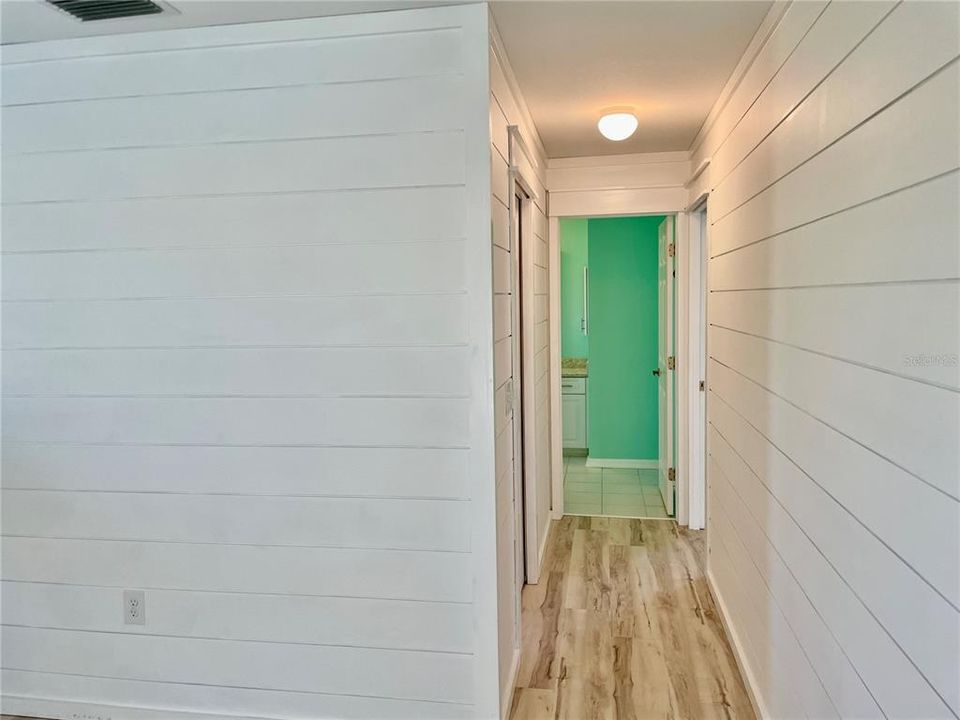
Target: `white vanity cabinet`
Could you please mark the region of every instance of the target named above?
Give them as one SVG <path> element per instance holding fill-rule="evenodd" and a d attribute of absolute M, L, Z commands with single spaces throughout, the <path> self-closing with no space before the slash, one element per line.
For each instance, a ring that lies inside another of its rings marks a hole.
<path fill-rule="evenodd" d="M 562 377 L 561 383 L 562 397 L 562 410 L 563 448 L 587 449 L 587 402 L 586 387 L 587 379 L 582 377 Z"/>

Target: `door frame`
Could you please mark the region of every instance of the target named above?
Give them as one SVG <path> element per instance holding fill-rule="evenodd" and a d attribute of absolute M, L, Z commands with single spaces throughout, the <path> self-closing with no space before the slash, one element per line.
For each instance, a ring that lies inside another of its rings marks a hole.
<path fill-rule="evenodd" d="M 705 396 L 690 413 L 691 386 L 698 388 L 700 380 L 705 378 L 698 369 L 706 366 L 706 314 L 690 313 L 691 298 L 706 298 L 707 237 L 699 231 L 692 237 L 690 221 L 705 212 L 706 194 L 689 206 L 657 208 L 639 197 L 635 206 L 631 201 L 620 202 L 614 209 L 598 198 L 594 207 L 580 209 L 576 212 L 555 211 L 552 206 L 548 218 L 549 249 L 550 259 L 549 310 L 551 388 L 552 518 L 559 519 L 563 514 L 563 463 L 561 397 L 560 296 L 560 251 L 559 222 L 560 218 L 645 216 L 656 215 L 673 216 L 676 251 L 674 266 L 676 270 L 677 296 L 675 307 L 677 329 L 674 345 L 676 356 L 676 392 L 674 400 L 677 432 L 675 517 L 678 524 L 698 529 L 705 527 L 706 488 L 705 479 L 705 449 L 698 465 L 691 464 L 691 426 L 701 428 L 700 437 L 705 438 Z M 689 265 L 696 261 L 702 272 L 691 273 Z M 689 343 L 691 337 L 702 338 L 702 342 Z M 698 360 L 691 365 L 691 355 Z M 695 261 L 692 249 L 697 250 Z"/>
<path fill-rule="evenodd" d="M 512 381 L 506 392 L 510 408 L 513 440 L 513 466 L 512 509 L 514 529 L 514 589 L 517 605 L 514 617 L 516 637 L 519 638 L 520 608 L 519 598 L 526 578 L 526 549 L 529 543 L 526 511 L 529 503 L 526 495 L 528 471 L 524 432 L 524 407 L 523 400 L 527 389 L 524 381 L 523 362 L 525 356 L 522 337 L 524 306 L 523 292 L 525 287 L 523 275 L 521 242 L 524 225 L 522 201 L 525 195 L 513 179 L 509 186 L 509 240 L 511 251 L 511 373 Z"/>
<path fill-rule="evenodd" d="M 707 365 L 707 328 L 706 303 L 708 288 L 708 243 L 707 198 L 704 194 L 689 208 L 677 230 L 678 256 L 682 259 L 677 264 L 678 291 L 677 296 L 677 349 L 678 365 L 684 370 L 677 378 L 677 422 L 678 434 L 677 443 L 678 463 L 686 469 L 681 475 L 686 481 L 678 487 L 678 521 L 692 529 L 706 528 L 706 428 L 708 395 L 706 379 Z"/>
<path fill-rule="evenodd" d="M 538 472 L 535 448 L 536 436 L 536 413 L 535 382 L 524 381 L 535 376 L 535 322 L 523 322 L 535 316 L 535 263 L 534 206 L 538 198 L 534 187 L 524 175 L 519 162 L 522 156 L 530 157 L 517 126 L 509 125 L 508 130 L 509 215 L 513 294 L 512 321 L 515 337 L 512 354 L 514 386 L 511 400 L 514 418 L 514 499 L 522 498 L 522 513 L 515 508 L 514 517 L 515 526 L 514 537 L 517 544 L 516 560 L 520 566 L 516 575 L 529 584 L 538 584 L 540 572 L 540 546 L 538 540 L 537 511 Z M 521 593 L 517 593 L 517 617 L 519 622 Z M 516 211 L 520 221 L 519 233 L 514 220 Z M 520 207 L 515 207 L 519 196 Z"/>

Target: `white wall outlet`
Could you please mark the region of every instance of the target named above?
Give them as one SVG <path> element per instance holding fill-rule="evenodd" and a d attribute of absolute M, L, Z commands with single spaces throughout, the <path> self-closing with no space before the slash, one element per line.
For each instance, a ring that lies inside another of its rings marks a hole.
<path fill-rule="evenodd" d="M 130 625 L 145 625 L 145 593 L 141 590 L 124 590 L 123 594 L 124 616 L 124 623 Z"/>

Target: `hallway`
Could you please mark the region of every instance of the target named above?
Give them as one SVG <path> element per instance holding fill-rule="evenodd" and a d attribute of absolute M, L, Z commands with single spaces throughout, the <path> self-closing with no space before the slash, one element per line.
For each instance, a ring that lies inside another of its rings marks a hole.
<path fill-rule="evenodd" d="M 512 720 L 618 720 L 656 718 L 698 719 L 755 717 L 704 575 L 705 533 L 679 529 L 673 521 L 566 516 L 554 525 L 540 584 L 524 587 L 521 659 L 511 715 Z"/>

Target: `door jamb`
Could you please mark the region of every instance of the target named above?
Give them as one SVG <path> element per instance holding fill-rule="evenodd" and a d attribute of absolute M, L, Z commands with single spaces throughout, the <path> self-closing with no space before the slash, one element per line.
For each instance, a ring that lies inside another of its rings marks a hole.
<path fill-rule="evenodd" d="M 677 346 L 678 367 L 677 388 L 678 436 L 677 440 L 678 486 L 678 522 L 693 529 L 703 529 L 706 524 L 706 494 L 705 477 L 706 455 L 706 296 L 707 245 L 705 212 L 707 203 L 705 194 L 678 216 L 677 247 L 680 260 L 677 264 L 678 293 L 677 322 L 678 331 Z M 704 380 L 704 390 L 700 389 L 700 382 Z"/>
<path fill-rule="evenodd" d="M 512 356 L 514 384 L 520 378 L 518 393 L 515 386 L 512 399 L 515 426 L 517 415 L 521 415 L 522 433 L 514 433 L 515 442 L 514 455 L 516 466 L 514 492 L 523 492 L 524 511 L 520 520 L 521 526 L 515 529 L 515 538 L 523 538 L 524 579 L 527 584 L 538 584 L 540 565 L 537 519 L 537 483 L 538 473 L 536 453 L 532 451 L 536 442 L 535 403 L 535 364 L 535 325 L 520 318 L 534 318 L 535 304 L 534 251 L 529 240 L 533 237 L 533 206 L 536 201 L 536 192 L 524 176 L 517 162 L 518 152 L 529 155 L 517 126 L 511 125 L 508 129 L 508 153 L 511 253 L 514 277 L 514 291 L 518 288 L 521 294 L 516 301 L 516 315 L 513 319 L 514 332 L 519 331 Z M 523 198 L 519 208 L 521 237 L 514 226 L 513 213 L 517 195 Z M 520 462 L 516 461 L 519 452 Z"/>
<path fill-rule="evenodd" d="M 551 215 L 548 220 L 549 288 L 549 340 L 551 385 L 550 390 L 551 419 L 550 424 L 551 478 L 551 517 L 555 520 L 562 518 L 564 509 L 562 438 L 562 412 L 561 379 L 562 372 L 560 330 L 560 316 L 561 310 L 560 287 L 561 278 L 560 267 L 561 258 L 559 236 L 559 217 Z"/>

